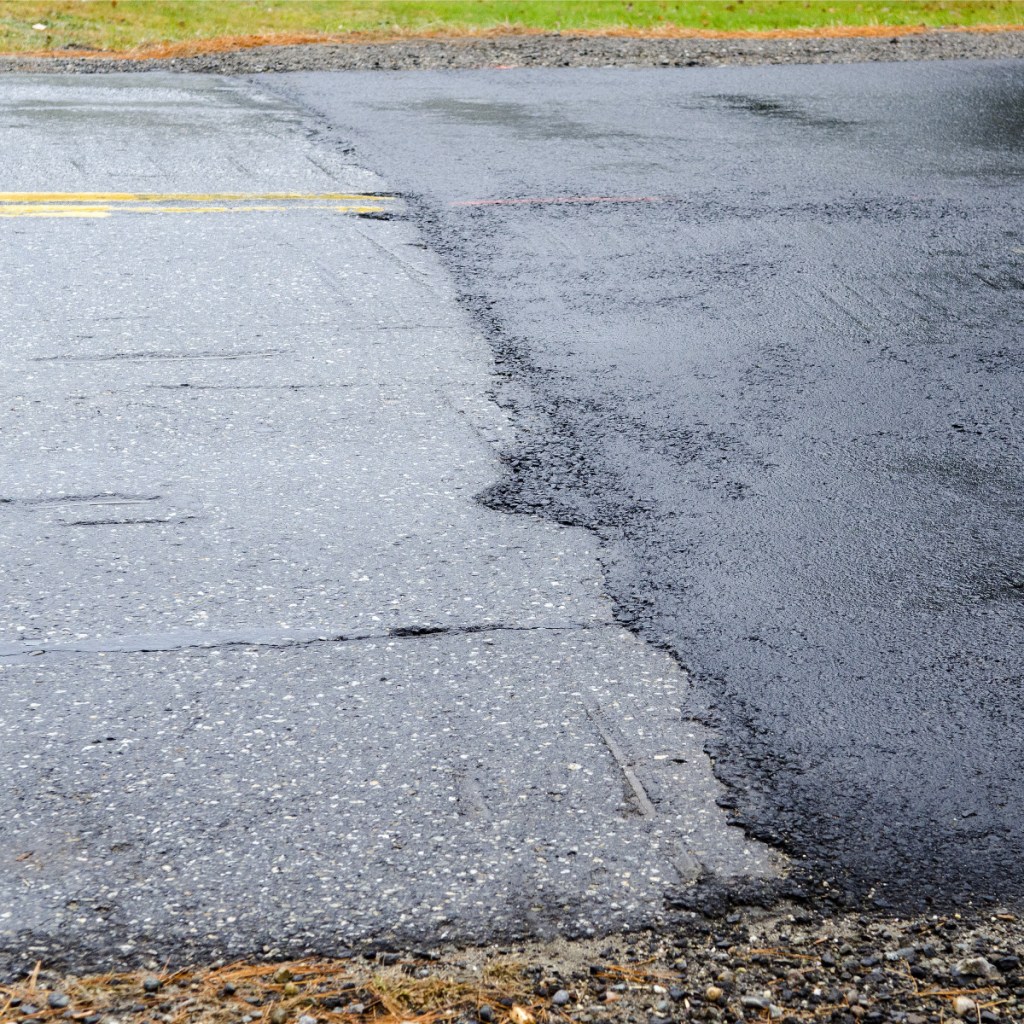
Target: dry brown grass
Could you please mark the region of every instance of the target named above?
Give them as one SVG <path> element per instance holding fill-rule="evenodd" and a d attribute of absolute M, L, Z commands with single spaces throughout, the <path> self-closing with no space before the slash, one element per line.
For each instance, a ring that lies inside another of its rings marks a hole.
<path fill-rule="evenodd" d="M 60 977 L 42 974 L 40 964 L 22 983 L 0 986 L 0 1021 L 29 1004 L 39 1009 L 26 1020 L 45 1021 L 63 1019 L 69 1009 L 73 1018 L 112 1014 L 122 1021 L 151 1020 L 156 1011 L 170 1024 L 236 1024 L 244 1015 L 276 1024 L 294 1021 L 307 1014 L 322 1022 L 351 1022 L 356 1011 L 360 1020 L 381 1024 L 438 1024 L 468 1015 L 476 1016 L 483 1005 L 493 1006 L 495 1021 L 527 1024 L 527 1019 L 543 1022 L 551 1015 L 546 1003 L 534 996 L 522 964 L 499 959 L 487 964 L 471 979 L 462 971 L 440 968 L 426 961 L 404 960 L 386 968 L 377 968 L 358 960 L 311 960 L 277 964 L 232 963 L 228 965 L 152 975 L 160 980 L 159 992 L 147 993 L 143 986 L 147 972 Z M 70 1007 L 49 1008 L 46 998 L 56 989 L 70 998 Z M 353 1004 L 362 1005 L 362 1011 L 344 1009 Z"/>

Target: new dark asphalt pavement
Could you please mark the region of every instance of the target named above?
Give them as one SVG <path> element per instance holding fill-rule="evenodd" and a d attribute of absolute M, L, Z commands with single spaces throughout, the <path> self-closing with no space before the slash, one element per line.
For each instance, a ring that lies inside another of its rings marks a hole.
<path fill-rule="evenodd" d="M 518 433 L 488 504 L 593 529 L 618 618 L 651 643 L 668 648 L 695 679 L 685 712 L 712 723 L 714 770 L 732 789 L 724 802 L 751 834 L 782 846 L 822 892 L 899 907 L 968 901 L 1019 901 L 1024 892 L 1024 732 L 1021 728 L 1024 588 L 1021 301 L 1024 290 L 1024 63 L 994 62 L 755 69 L 551 70 L 265 76 L 258 82 L 322 114 L 322 137 L 342 141 L 405 195 L 496 353 L 498 399 L 511 410 Z"/>

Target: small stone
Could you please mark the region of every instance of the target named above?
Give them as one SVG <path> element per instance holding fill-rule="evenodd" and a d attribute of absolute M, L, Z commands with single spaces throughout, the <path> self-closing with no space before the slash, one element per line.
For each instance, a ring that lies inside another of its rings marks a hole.
<path fill-rule="evenodd" d="M 365 1012 L 365 1004 L 358 1002 L 348 1004 L 344 1009 L 344 1012 L 357 1015 L 361 1014 Z"/>
<path fill-rule="evenodd" d="M 671 987 L 668 993 L 671 999 L 676 1002 L 682 1001 L 686 996 L 686 990 L 679 987 Z"/>
<path fill-rule="evenodd" d="M 161 982 L 159 978 L 154 975 L 148 975 L 143 980 L 142 984 L 143 990 L 147 993 L 153 994 L 159 991 L 161 987 Z"/>
<path fill-rule="evenodd" d="M 714 985 L 710 985 L 705 989 L 704 996 L 710 1002 L 716 1002 L 720 1000 L 724 994 L 723 989 Z"/>
<path fill-rule="evenodd" d="M 956 997 L 953 1001 L 953 1010 L 956 1015 L 960 1017 L 965 1017 L 975 1012 L 977 1005 L 973 999 L 962 995 Z"/>
<path fill-rule="evenodd" d="M 980 1018 L 982 1024 L 1000 1024 L 1000 1019 L 998 1015 L 995 1011 L 988 1009 L 981 1011 Z"/>
<path fill-rule="evenodd" d="M 485 1024 L 493 1024 L 495 1017 L 495 1013 L 493 1009 L 490 1005 L 484 1004 L 478 1009 L 478 1019 Z"/>
<path fill-rule="evenodd" d="M 27 1017 L 39 1012 L 39 1008 L 31 1004 L 22 1004 L 20 1007 L 20 1012 Z"/>
<path fill-rule="evenodd" d="M 763 1009 L 767 1009 L 769 1004 L 766 1000 L 760 997 L 750 996 L 743 996 L 740 1001 L 743 1008 Z"/>
<path fill-rule="evenodd" d="M 231 983 L 226 983 L 221 990 L 222 997 L 228 997 L 232 996 L 236 993 L 237 989 L 235 985 Z"/>
<path fill-rule="evenodd" d="M 69 997 L 65 994 L 60 992 L 51 992 L 48 997 L 48 1006 L 53 1009 L 61 1009 L 65 1008 L 69 1005 L 70 1001 Z"/>
<path fill-rule="evenodd" d="M 1005 955 L 995 959 L 995 966 L 1002 972 L 1007 973 L 1019 969 L 1021 961 L 1019 957 L 1015 955 Z"/>
<path fill-rule="evenodd" d="M 315 1018 L 308 1015 L 304 1015 L 299 1018 L 298 1024 L 318 1024 Z"/>
<path fill-rule="evenodd" d="M 397 953 L 381 953 L 378 958 L 379 962 L 383 966 L 394 966 L 400 959 L 400 955 Z"/>
<path fill-rule="evenodd" d="M 621 995 L 617 992 L 610 990 L 604 994 L 604 1002 L 609 1003 L 615 1002 L 621 999 Z"/>
<path fill-rule="evenodd" d="M 965 977 L 993 978 L 998 976 L 999 970 L 983 956 L 964 958 L 955 965 L 955 973 Z"/>
<path fill-rule="evenodd" d="M 783 1009 L 779 1006 L 775 1004 L 770 1004 L 768 1008 L 770 1018 L 773 1020 L 780 1020 L 783 1016 Z"/>
<path fill-rule="evenodd" d="M 556 1006 L 565 1006 L 570 1000 L 570 993 L 564 989 L 558 989 L 552 997 L 552 1003 Z"/>

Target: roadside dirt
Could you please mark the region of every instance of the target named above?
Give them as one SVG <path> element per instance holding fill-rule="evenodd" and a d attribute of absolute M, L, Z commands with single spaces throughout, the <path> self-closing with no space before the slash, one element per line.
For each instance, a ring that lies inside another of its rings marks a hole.
<path fill-rule="evenodd" d="M 751 31 L 717 31 L 668 26 L 654 30 L 635 29 L 626 26 L 596 30 L 574 30 L 568 33 L 550 33 L 540 29 L 514 28 L 389 32 L 303 33 L 285 32 L 213 37 L 209 39 L 161 43 L 128 50 L 109 51 L 85 49 L 45 50 L 0 53 L 0 57 L 66 58 L 73 57 L 138 61 L 160 60 L 245 50 L 268 46 L 287 47 L 313 44 L 386 44 L 421 40 L 456 41 L 550 36 L 587 39 L 600 38 L 712 40 L 782 40 L 805 39 L 884 38 L 926 34 L 930 32 L 984 34 L 1023 31 L 1024 25 L 1001 24 L 974 26 L 970 29 L 930 29 L 923 25 L 894 25 L 842 26 Z"/>
<path fill-rule="evenodd" d="M 1021 26 L 979 26 L 971 30 L 931 30 L 916 26 L 883 26 L 743 34 L 672 30 L 646 35 L 625 30 L 599 33 L 479 32 L 460 35 L 414 36 L 347 34 L 343 36 L 277 35 L 231 37 L 156 46 L 123 54 L 76 50 L 38 52 L 31 54 L 0 54 L 0 72 L 83 73 L 166 70 L 246 75 L 266 71 L 454 69 L 497 67 L 704 66 L 750 64 L 828 63 L 936 59 L 999 59 L 1024 57 L 1024 32 Z"/>
<path fill-rule="evenodd" d="M 575 942 L 560 940 L 477 949 L 358 949 L 341 958 L 280 962 L 274 949 L 265 949 L 262 961 L 171 966 L 142 961 L 137 972 L 72 976 L 38 964 L 0 986 L 0 1022 L 76 1020 L 88 1024 L 172 1022 L 297 1024 L 479 1022 L 486 1024 L 546 1024 L 553 1021 L 665 1024 L 676 1021 L 745 1021 L 929 1024 L 960 1019 L 985 1023 L 1024 1020 L 1024 976 L 1019 969 L 1024 930 L 1015 915 L 1004 912 L 909 919 L 848 914 L 831 918 L 790 906 L 784 912 L 735 911 L 718 920 L 684 913 L 668 931 Z"/>

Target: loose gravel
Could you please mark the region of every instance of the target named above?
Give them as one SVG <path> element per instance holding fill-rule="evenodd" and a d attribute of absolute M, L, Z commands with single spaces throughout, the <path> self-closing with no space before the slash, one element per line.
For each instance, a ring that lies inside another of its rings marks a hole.
<path fill-rule="evenodd" d="M 259 48 L 146 61 L 111 58 L 0 57 L 0 72 L 95 73 L 158 70 L 228 74 L 247 74 L 275 71 L 450 69 L 501 67 L 701 66 L 896 61 L 935 59 L 999 59 L 1024 57 L 1024 31 L 980 32 L 938 30 L 888 37 L 697 39 L 646 39 L 623 37 L 587 37 L 553 34 L 478 38 L 413 40 L 370 44 L 322 44 Z"/>
<path fill-rule="evenodd" d="M 73 1020 L 93 1024 L 190 1021 L 199 1024 L 357 1024 L 457 1022 L 461 1024 L 542 1024 L 555 1021 L 606 1024 L 671 1024 L 675 1022 L 812 1021 L 835 1024 L 935 1024 L 960 1019 L 986 1024 L 1024 1019 L 1024 973 L 1020 972 L 1024 929 L 1014 914 L 998 912 L 980 918 L 959 914 L 908 919 L 854 915 L 826 917 L 791 906 L 785 911 L 737 910 L 717 919 L 686 913 L 668 931 L 581 942 L 554 941 L 485 949 L 365 949 L 336 959 L 278 962 L 275 950 L 266 950 L 262 961 L 170 969 L 144 963 L 136 973 L 75 976 L 37 967 L 0 985 L 0 1022 Z"/>

